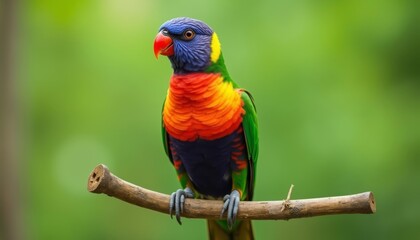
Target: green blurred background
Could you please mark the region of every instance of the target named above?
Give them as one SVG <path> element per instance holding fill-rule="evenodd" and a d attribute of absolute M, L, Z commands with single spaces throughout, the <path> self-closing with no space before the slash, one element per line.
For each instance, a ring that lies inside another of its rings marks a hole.
<path fill-rule="evenodd" d="M 231 75 L 239 84 L 252 92 L 256 100 L 260 125 L 260 152 L 255 200 L 273 200 L 284 199 L 291 183 L 295 185 L 292 199 L 352 194 L 372 190 L 377 200 L 377 213 L 373 215 L 354 215 L 332 216 L 286 221 L 254 221 L 254 230 L 258 239 L 412 239 L 420 234 L 420 61 L 420 18 L 418 1 L 401 0 L 311 1 L 300 0 L 262 1 L 212 1 L 77 0 L 53 1 L 21 1 L 18 13 L 18 72 L 23 140 L 21 146 L 23 171 L 21 175 L 24 231 L 27 239 L 207 239 L 205 220 L 185 220 L 181 227 L 167 215 L 136 207 L 103 195 L 93 195 L 86 190 L 87 176 L 97 164 L 104 163 L 117 175 L 138 185 L 168 194 L 180 187 L 173 168 L 165 156 L 161 142 L 160 125 L 161 108 L 171 73 L 170 63 L 166 58 L 154 59 L 152 48 L 157 29 L 163 22 L 174 17 L 187 16 L 204 20 L 218 33 L 227 65 Z"/>

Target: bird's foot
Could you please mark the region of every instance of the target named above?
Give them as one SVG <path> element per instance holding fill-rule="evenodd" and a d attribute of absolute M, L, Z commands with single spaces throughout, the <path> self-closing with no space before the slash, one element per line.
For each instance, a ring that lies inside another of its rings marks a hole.
<path fill-rule="evenodd" d="M 223 199 L 224 203 L 221 213 L 220 217 L 222 218 L 223 214 L 227 209 L 227 224 L 229 229 L 232 229 L 232 227 L 235 222 L 239 206 L 240 199 L 240 195 L 238 191 L 237 190 L 233 190 L 230 194 L 225 195 Z"/>
<path fill-rule="evenodd" d="M 182 225 L 181 218 L 181 214 L 184 210 L 184 206 L 185 198 L 193 198 L 194 196 L 194 192 L 188 187 L 183 190 L 184 189 L 179 189 L 171 194 L 169 209 L 169 213 L 172 219 L 173 217 L 173 213 L 175 213 L 176 218 L 179 224 Z"/>

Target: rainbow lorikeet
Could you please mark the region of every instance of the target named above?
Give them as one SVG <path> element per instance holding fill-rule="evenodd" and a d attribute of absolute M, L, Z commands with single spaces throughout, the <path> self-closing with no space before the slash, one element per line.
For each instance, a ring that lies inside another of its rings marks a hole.
<path fill-rule="evenodd" d="M 157 58 L 160 54 L 168 57 L 174 70 L 164 104 L 162 116 L 162 134 L 165 151 L 176 170 L 182 188 L 172 193 L 169 209 L 171 218 L 174 211 L 179 224 L 185 198 L 221 199 L 225 202 L 221 212 L 221 216 L 227 211 L 227 220 L 208 220 L 209 234 L 210 239 L 254 239 L 250 220 L 235 221 L 238 210 L 239 202 L 243 200 L 252 200 L 254 191 L 256 165 L 258 156 L 258 129 L 255 104 L 250 93 L 236 84 L 229 75 L 224 62 L 219 40 L 215 32 L 202 21 L 184 17 L 168 20 L 160 28 L 154 42 L 154 52 Z"/>

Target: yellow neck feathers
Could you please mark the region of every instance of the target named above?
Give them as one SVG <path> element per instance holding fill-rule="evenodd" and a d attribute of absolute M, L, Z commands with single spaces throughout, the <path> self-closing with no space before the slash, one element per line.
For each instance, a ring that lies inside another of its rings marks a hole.
<path fill-rule="evenodd" d="M 212 36 L 211 47 L 211 61 L 214 63 L 216 63 L 218 60 L 221 53 L 221 46 L 220 42 L 216 33 L 214 32 Z"/>

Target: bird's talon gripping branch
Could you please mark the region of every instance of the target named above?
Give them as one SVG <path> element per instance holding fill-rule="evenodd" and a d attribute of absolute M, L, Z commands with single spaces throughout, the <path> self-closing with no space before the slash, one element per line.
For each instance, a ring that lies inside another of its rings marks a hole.
<path fill-rule="evenodd" d="M 225 195 L 223 199 L 224 203 L 221 213 L 221 218 L 226 210 L 227 210 L 227 221 L 228 227 L 230 230 L 235 222 L 237 214 L 239 208 L 240 196 L 239 192 L 237 190 L 233 190 L 230 195 Z"/>
<path fill-rule="evenodd" d="M 188 187 L 183 190 L 184 189 L 179 189 L 171 194 L 170 202 L 169 207 L 169 213 L 171 218 L 173 218 L 173 214 L 175 211 L 175 215 L 177 220 L 180 225 L 182 225 L 181 218 L 181 213 L 183 213 L 184 209 L 185 198 L 193 198 L 194 196 L 194 192 Z"/>

